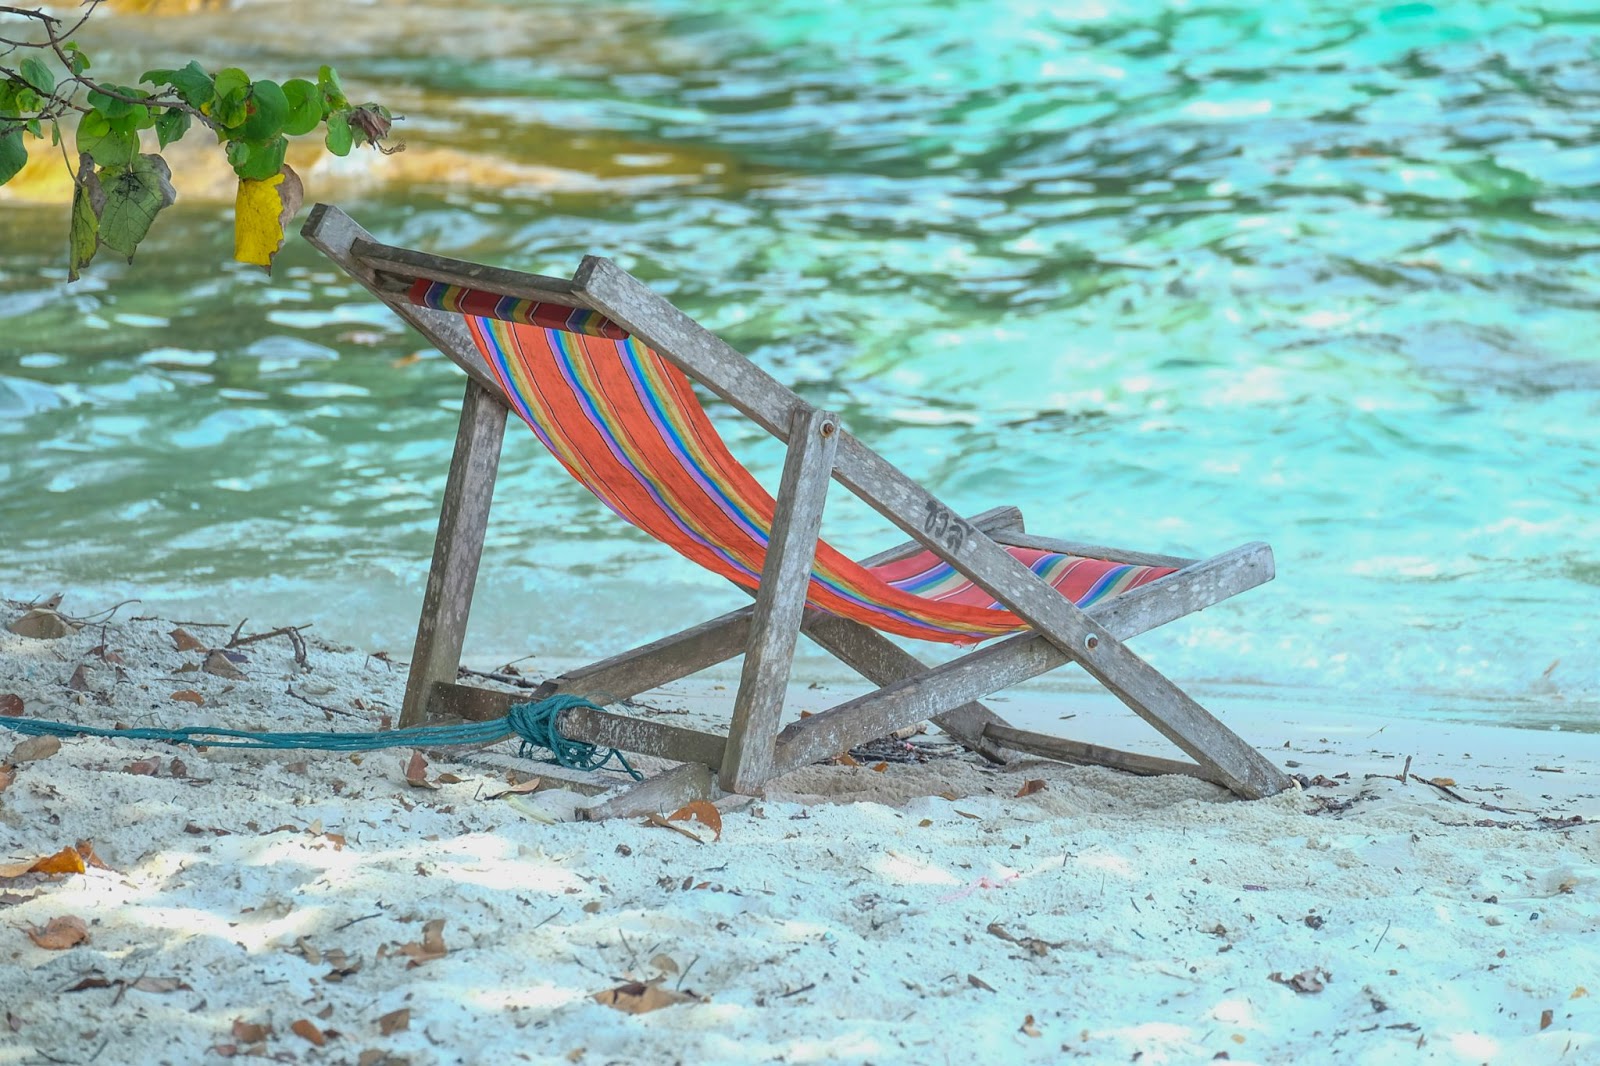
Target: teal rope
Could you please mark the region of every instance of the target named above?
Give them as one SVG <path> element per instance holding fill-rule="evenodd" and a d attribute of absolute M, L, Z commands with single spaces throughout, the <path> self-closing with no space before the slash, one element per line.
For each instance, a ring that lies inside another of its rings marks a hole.
<path fill-rule="evenodd" d="M 85 736 L 183 743 L 213 747 L 264 750 L 310 749 L 333 751 L 369 751 L 400 747 L 488 744 L 516 735 L 523 741 L 518 753 L 526 757 L 533 748 L 550 750 L 550 761 L 573 770 L 592 771 L 604 768 L 614 760 L 635 780 L 643 779 L 620 751 L 565 737 L 558 731 L 560 713 L 573 708 L 600 709 L 590 701 L 572 695 L 557 695 L 538 701 L 513 704 L 503 719 L 454 725 L 412 727 L 378 732 L 258 732 L 209 727 L 105 729 L 24 717 L 0 716 L 0 725 L 26 735 Z"/>

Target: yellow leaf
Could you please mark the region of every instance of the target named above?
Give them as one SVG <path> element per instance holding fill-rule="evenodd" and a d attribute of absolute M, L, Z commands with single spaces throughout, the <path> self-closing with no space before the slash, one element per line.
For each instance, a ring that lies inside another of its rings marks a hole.
<path fill-rule="evenodd" d="M 282 247 L 286 226 L 300 206 L 303 194 L 302 182 L 287 164 L 279 174 L 264 180 L 241 179 L 236 197 L 235 212 L 235 260 L 262 266 L 270 271 L 272 260 Z"/>

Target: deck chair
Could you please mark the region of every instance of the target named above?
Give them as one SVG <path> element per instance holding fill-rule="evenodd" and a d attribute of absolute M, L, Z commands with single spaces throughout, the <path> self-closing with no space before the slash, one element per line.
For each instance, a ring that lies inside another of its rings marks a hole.
<path fill-rule="evenodd" d="M 929 718 L 968 748 L 998 762 L 1017 752 L 1150 774 L 1182 773 L 1210 780 L 1245 798 L 1268 796 L 1289 787 L 1286 775 L 1126 646 L 1124 640 L 1271 579 L 1274 565 L 1268 545 L 1251 544 L 1199 561 L 1029 535 L 1015 507 L 964 518 L 849 433 L 835 414 L 814 407 L 606 258 L 586 257 L 571 280 L 526 274 L 382 245 L 340 210 L 318 204 L 302 234 L 466 372 L 468 380 L 400 723 L 496 718 L 525 696 L 458 683 L 458 669 L 507 416 L 514 411 L 573 475 L 622 518 L 754 595 L 753 605 L 550 680 L 535 695 L 582 695 L 598 704 L 561 713 L 562 736 L 680 763 L 611 803 L 609 814 L 659 809 L 717 791 L 757 794 L 769 779 Z M 1156 758 L 1014 729 L 978 700 L 1067 663 L 1076 663 L 1193 760 Z M 745 658 L 726 737 L 616 713 L 603 707 L 741 655 Z M 785 726 L 781 716 L 796 643 L 802 633 L 880 688 Z M 837 481 L 910 536 L 910 543 L 857 563 L 818 538 L 829 479 Z M 691 386 L 692 380 L 788 445 L 775 499 L 728 453 Z M 883 634 L 956 644 L 991 643 L 931 668 Z"/>

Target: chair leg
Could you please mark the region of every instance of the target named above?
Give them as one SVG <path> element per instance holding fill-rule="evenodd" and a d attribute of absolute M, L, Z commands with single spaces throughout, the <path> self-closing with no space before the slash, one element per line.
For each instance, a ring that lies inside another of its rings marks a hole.
<path fill-rule="evenodd" d="M 489 514 L 508 410 L 497 397 L 475 381 L 468 381 L 448 477 L 399 725 L 403 728 L 424 724 L 434 683 L 456 679 Z"/>
<path fill-rule="evenodd" d="M 721 773 L 722 788 L 752 795 L 771 774 L 776 737 L 802 620 L 818 536 L 839 435 L 837 416 L 814 409 L 802 409 L 795 416 L 753 618 Z"/>

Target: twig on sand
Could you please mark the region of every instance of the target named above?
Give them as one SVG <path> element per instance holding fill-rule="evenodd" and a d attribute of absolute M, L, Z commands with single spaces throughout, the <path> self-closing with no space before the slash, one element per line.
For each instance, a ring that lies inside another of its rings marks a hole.
<path fill-rule="evenodd" d="M 320 710 L 329 715 L 338 715 L 353 718 L 360 718 L 365 717 L 358 713 L 344 710 L 319 703 L 310 699 L 295 691 L 292 686 L 287 686 L 286 693 L 290 696 Z"/>
<path fill-rule="evenodd" d="M 490 671 L 481 671 L 462 666 L 457 670 L 458 676 L 476 677 L 495 681 L 516 687 L 530 689 L 539 687 L 543 682 L 530 679 L 522 676 Z"/>
<path fill-rule="evenodd" d="M 381 911 L 348 920 L 341 924 L 335 927 L 335 932 L 341 931 L 354 925 L 361 922 L 382 916 L 383 912 Z"/>
<path fill-rule="evenodd" d="M 231 623 L 219 622 L 209 622 L 190 620 L 169 620 L 156 616 L 135 616 L 129 621 L 151 621 L 167 623 L 178 626 L 189 627 L 224 628 L 228 627 Z"/>
<path fill-rule="evenodd" d="M 1383 941 L 1392 925 L 1392 920 L 1386 921 L 1386 925 L 1373 949 L 1374 954 Z"/>
<path fill-rule="evenodd" d="M 308 667 L 307 648 L 301 630 L 311 628 L 311 623 L 298 626 L 283 626 L 270 631 L 243 637 L 238 636 L 244 624 L 242 620 L 225 647 L 234 648 L 279 636 L 288 636 L 294 650 L 294 661 L 302 668 Z"/>

